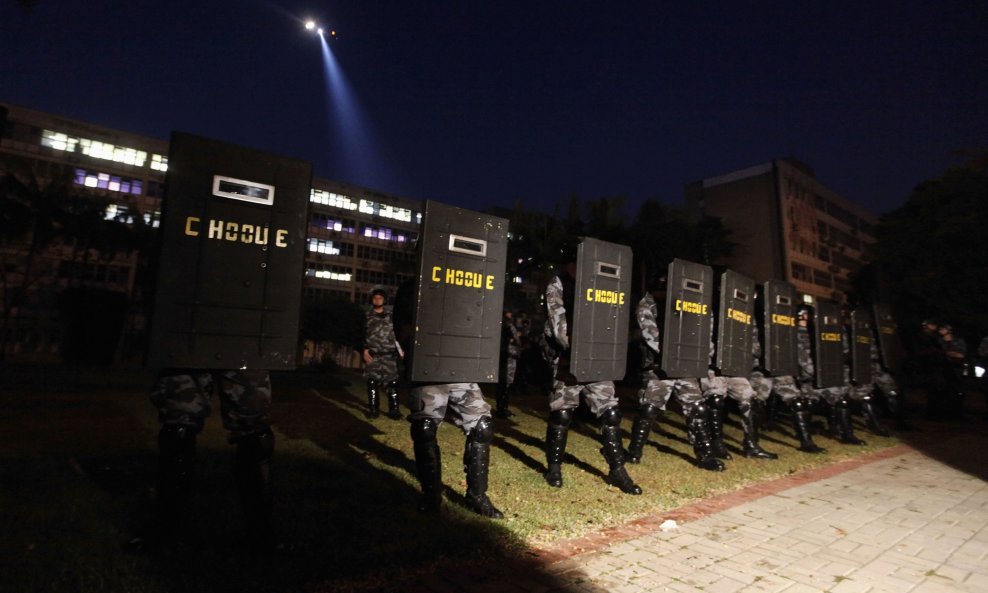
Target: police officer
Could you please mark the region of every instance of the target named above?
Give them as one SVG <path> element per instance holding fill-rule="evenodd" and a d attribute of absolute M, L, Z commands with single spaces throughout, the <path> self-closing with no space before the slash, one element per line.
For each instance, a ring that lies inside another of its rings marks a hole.
<path fill-rule="evenodd" d="M 370 294 L 371 307 L 366 313 L 364 345 L 362 354 L 365 365 L 365 374 L 368 396 L 368 416 L 376 419 L 379 415 L 379 395 L 383 390 L 388 399 L 388 417 L 396 420 L 402 418 L 399 409 L 397 387 L 398 371 L 397 362 L 403 355 L 396 339 L 392 309 L 387 304 L 387 293 L 382 287 L 375 287 Z"/>
<path fill-rule="evenodd" d="M 865 445 L 864 441 L 857 438 L 853 430 L 853 425 L 851 421 L 849 393 L 850 387 L 850 370 L 846 362 L 842 365 L 843 375 L 843 384 L 839 386 L 817 389 L 813 387 L 815 367 L 812 356 L 810 332 L 807 330 L 798 332 L 800 367 L 800 387 L 805 397 L 823 400 L 828 406 L 828 425 L 831 436 L 844 444 Z M 808 324 L 809 310 L 800 309 L 800 330 L 804 329 L 804 315 Z M 850 351 L 846 332 L 841 332 L 842 345 L 845 355 Z"/>
<path fill-rule="evenodd" d="M 412 389 L 409 406 L 412 411 L 409 417 L 418 477 L 423 494 L 418 510 L 428 513 L 439 512 L 442 500 L 441 453 L 436 439 L 438 430 L 447 414 L 447 410 L 452 410 L 451 421 L 463 430 L 467 436 L 463 464 L 467 479 L 466 499 L 471 509 L 483 516 L 499 519 L 504 516 L 493 504 L 487 495 L 490 445 L 493 438 L 494 428 L 490 406 L 486 402 L 477 383 L 420 384 Z"/>
<path fill-rule="evenodd" d="M 584 396 L 590 410 L 600 421 L 602 447 L 601 451 L 609 466 L 608 481 L 627 494 L 638 495 L 642 492 L 627 473 L 624 464 L 624 452 L 620 440 L 620 425 L 621 417 L 613 381 L 599 381 L 581 384 L 569 373 L 568 358 L 570 347 L 569 334 L 574 306 L 576 255 L 568 251 L 563 268 L 552 280 L 546 290 L 547 318 L 545 328 L 546 342 L 549 346 L 546 357 L 553 370 L 553 388 L 549 400 L 549 414 L 546 437 L 547 471 L 544 478 L 551 487 L 561 487 L 563 483 L 561 468 L 565 452 L 568 431 L 575 409 L 579 406 L 580 396 Z"/>
<path fill-rule="evenodd" d="M 131 540 L 128 544 L 134 549 L 182 537 L 183 515 L 189 504 L 196 449 L 196 439 L 210 413 L 213 392 L 219 390 L 223 424 L 229 433 L 229 441 L 235 445 L 234 474 L 244 516 L 248 542 L 254 548 L 270 548 L 278 546 L 271 521 L 270 461 L 274 450 L 275 438 L 271 428 L 271 385 L 269 372 L 264 370 L 246 370 L 164 369 L 159 373 L 151 393 L 151 402 L 157 409 L 162 426 L 158 436 L 159 458 L 157 485 L 157 515 L 152 530 Z"/>
<path fill-rule="evenodd" d="M 885 395 L 894 414 L 899 408 L 899 392 L 896 382 L 889 373 L 882 368 L 878 350 L 875 340 L 873 339 L 870 345 L 870 361 L 872 369 L 872 382 L 853 386 L 851 393 L 852 398 L 859 403 L 864 414 L 867 428 L 874 434 L 881 436 L 889 436 L 889 431 L 879 420 L 874 397 L 874 391 L 877 387 Z"/>
<path fill-rule="evenodd" d="M 687 431 L 695 453 L 697 466 L 708 471 L 721 471 L 725 469 L 723 463 L 714 456 L 709 434 L 707 411 L 698 381 L 692 378 L 659 378 L 660 337 L 657 299 L 664 300 L 666 292 L 666 276 L 650 278 L 649 289 L 637 305 L 636 318 L 642 334 L 642 352 L 641 387 L 638 393 L 639 408 L 632 427 L 628 451 L 628 460 L 633 463 L 639 463 L 643 455 L 645 445 L 655 420 L 665 409 L 670 398 L 675 396 L 680 403 L 687 422 Z"/>
<path fill-rule="evenodd" d="M 521 333 L 514 323 L 513 314 L 510 310 L 505 310 L 502 324 L 500 369 L 496 395 L 496 410 L 495 415 L 500 418 L 507 418 L 513 415 L 508 409 L 509 391 L 514 383 L 519 359 L 521 352 Z"/>
<path fill-rule="evenodd" d="M 813 387 L 815 368 L 812 355 L 811 335 L 809 328 L 809 309 L 805 307 L 799 307 L 797 314 L 797 354 L 799 365 L 799 374 L 798 383 L 793 382 L 793 386 L 798 388 L 796 393 L 788 393 L 790 408 L 793 415 L 794 431 L 800 443 L 799 450 L 810 453 L 822 453 L 826 450 L 815 444 L 812 439 L 812 432 L 810 428 L 810 420 L 815 402 L 820 401 L 820 395 Z M 780 395 L 785 398 L 785 392 L 780 389 L 781 377 L 775 384 L 776 389 L 780 390 Z M 788 392 L 788 381 L 785 386 Z"/>

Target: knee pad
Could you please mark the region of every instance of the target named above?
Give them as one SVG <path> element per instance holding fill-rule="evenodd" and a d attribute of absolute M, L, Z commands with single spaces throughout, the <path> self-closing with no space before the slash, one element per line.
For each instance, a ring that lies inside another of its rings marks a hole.
<path fill-rule="evenodd" d="M 618 407 L 614 406 L 604 411 L 600 416 L 601 424 L 605 426 L 619 426 L 621 421 L 621 414 Z"/>
<path fill-rule="evenodd" d="M 198 430 L 196 427 L 183 424 L 164 424 L 161 429 L 158 436 L 158 441 L 159 451 L 163 453 L 178 452 L 186 451 L 189 447 L 194 447 Z"/>
<path fill-rule="evenodd" d="M 273 433 L 270 429 L 238 437 L 235 441 L 238 449 L 238 453 L 249 455 L 252 459 L 263 461 L 271 458 L 273 454 L 275 445 L 275 437 Z"/>
<path fill-rule="evenodd" d="M 658 416 L 661 411 L 661 407 L 649 403 L 645 403 L 641 405 L 639 412 L 641 416 L 651 420 Z"/>
<path fill-rule="evenodd" d="M 490 416 L 483 416 L 471 431 L 468 438 L 475 443 L 482 444 L 488 444 L 492 441 L 494 433 L 493 423 Z"/>
<path fill-rule="evenodd" d="M 411 435 L 414 442 L 426 442 L 435 441 L 438 427 L 438 422 L 431 418 L 413 420 L 411 424 Z"/>
<path fill-rule="evenodd" d="M 573 418 L 573 410 L 567 409 L 552 411 L 549 415 L 549 422 L 551 424 L 563 427 L 569 427 Z"/>

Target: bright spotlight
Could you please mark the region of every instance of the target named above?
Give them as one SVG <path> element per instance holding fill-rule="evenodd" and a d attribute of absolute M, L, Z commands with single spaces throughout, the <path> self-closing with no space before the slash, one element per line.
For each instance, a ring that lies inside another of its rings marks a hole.
<path fill-rule="evenodd" d="M 319 28 L 317 31 L 317 32 L 321 37 L 324 33 L 324 29 L 323 28 Z"/>
<path fill-rule="evenodd" d="M 305 22 L 305 29 L 310 31 L 316 28 L 316 24 L 313 20 L 309 20 Z"/>

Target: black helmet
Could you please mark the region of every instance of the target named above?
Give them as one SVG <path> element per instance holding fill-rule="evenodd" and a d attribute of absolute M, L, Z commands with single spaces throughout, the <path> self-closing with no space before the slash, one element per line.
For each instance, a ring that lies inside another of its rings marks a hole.
<path fill-rule="evenodd" d="M 381 295 L 385 300 L 386 304 L 388 300 L 388 295 L 386 289 L 380 286 L 374 286 L 370 291 L 368 297 L 370 301 L 373 301 L 373 297 L 376 295 Z"/>

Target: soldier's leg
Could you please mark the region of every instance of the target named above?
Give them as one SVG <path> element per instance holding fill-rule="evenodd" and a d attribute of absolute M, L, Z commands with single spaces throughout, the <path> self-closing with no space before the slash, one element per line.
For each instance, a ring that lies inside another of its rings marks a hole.
<path fill-rule="evenodd" d="M 686 419 L 686 425 L 688 438 L 694 449 L 697 466 L 708 471 L 722 471 L 726 468 L 723 463 L 714 456 L 713 447 L 710 440 L 708 419 L 709 413 L 706 407 L 705 399 L 698 383 L 694 380 L 681 379 L 668 382 L 672 384 L 674 396 L 679 400 Z"/>
<path fill-rule="evenodd" d="M 505 354 L 503 368 L 501 369 L 502 375 L 497 385 L 496 400 L 496 410 L 495 415 L 500 418 L 507 418 L 513 415 L 508 408 L 509 402 L 509 389 L 514 382 L 517 363 L 517 359 Z"/>
<path fill-rule="evenodd" d="M 397 384 L 397 380 L 392 380 L 385 385 L 385 389 L 388 399 L 388 418 L 395 420 L 400 420 L 402 416 L 400 411 Z"/>
<path fill-rule="evenodd" d="M 714 371 L 708 371 L 708 376 L 699 382 L 705 398 L 705 407 L 707 414 L 707 421 L 709 433 L 709 440 L 714 454 L 717 458 L 728 460 L 732 458 L 725 446 L 723 440 L 723 422 L 727 392 L 727 381 L 725 377 L 716 376 Z"/>
<path fill-rule="evenodd" d="M 153 523 L 140 534 L 127 543 L 134 550 L 158 545 L 181 535 L 182 531 L 183 510 L 189 506 L 196 448 L 196 438 L 210 412 L 210 400 L 214 381 L 210 373 L 197 370 L 166 369 L 159 373 L 151 393 L 151 402 L 157 408 L 162 426 L 158 436 L 159 455 L 157 476 L 155 517 Z"/>
<path fill-rule="evenodd" d="M 366 381 L 368 401 L 368 407 L 367 416 L 372 419 L 379 417 L 380 413 L 379 401 L 380 391 L 380 384 L 375 378 L 368 378 Z"/>
<path fill-rule="evenodd" d="M 810 427 L 810 420 L 812 405 L 807 395 L 813 391 L 807 388 L 807 394 L 803 393 L 792 376 L 777 377 L 774 383 L 774 392 L 778 394 L 782 402 L 788 405 L 792 413 L 794 433 L 800 444 L 798 449 L 804 452 L 816 454 L 824 453 L 825 449 L 818 446 L 813 442 Z"/>
<path fill-rule="evenodd" d="M 896 430 L 905 431 L 914 430 L 905 420 L 905 391 L 901 389 L 891 374 L 885 371 L 879 366 L 875 364 L 875 386 L 884 394 L 890 414 L 895 424 L 894 425 Z"/>
<path fill-rule="evenodd" d="M 747 379 L 743 377 L 731 377 L 727 379 L 728 387 L 728 396 L 734 399 L 738 402 L 744 432 L 743 443 L 743 455 L 748 458 L 769 459 L 777 459 L 777 455 L 764 450 L 760 447 L 755 406 L 756 398 L 756 393 Z"/>
<path fill-rule="evenodd" d="M 553 487 L 561 487 L 563 483 L 561 472 L 561 467 L 565 454 L 568 430 L 573 418 L 574 411 L 578 405 L 581 388 L 579 385 L 568 386 L 558 379 L 554 381 L 549 403 L 550 412 L 548 418 L 546 436 L 546 450 L 547 470 L 544 476 L 547 483 Z"/>
<path fill-rule="evenodd" d="M 882 424 L 879 419 L 874 398 L 874 384 L 868 383 L 869 384 L 854 386 L 852 388 L 852 397 L 860 404 L 866 420 L 866 425 L 872 433 L 881 436 L 889 436 L 889 432 Z"/>
<path fill-rule="evenodd" d="M 271 463 L 275 445 L 275 438 L 271 428 L 271 385 L 269 372 L 264 370 L 251 371 L 231 370 L 222 373 L 220 377 L 221 408 L 224 426 L 230 433 L 230 441 L 236 445 L 234 461 L 234 473 L 245 521 L 249 541 L 253 546 L 272 547 L 277 545 L 272 524 Z"/>
<path fill-rule="evenodd" d="M 832 436 L 842 443 L 849 444 L 862 445 L 866 443 L 855 436 L 851 419 L 850 402 L 847 387 L 836 387 L 822 390 L 823 396 L 830 405 L 830 428 Z"/>
<path fill-rule="evenodd" d="M 419 511 L 428 513 L 439 512 L 442 500 L 441 455 L 436 438 L 438 429 L 445 416 L 448 398 L 448 392 L 445 385 L 427 385 L 414 387 L 411 392 L 409 406 L 411 410 L 409 417 L 418 480 L 422 489 L 422 497 L 418 506 Z"/>
<path fill-rule="evenodd" d="M 642 374 L 643 385 L 639 391 L 639 407 L 632 426 L 628 450 L 628 461 L 632 463 L 639 463 L 643 454 L 644 448 L 655 420 L 665 408 L 672 391 L 660 381 L 653 371 L 647 371 Z"/>
<path fill-rule="evenodd" d="M 629 476 L 624 466 L 624 450 L 621 444 L 620 427 L 621 417 L 613 381 L 602 381 L 585 385 L 584 390 L 589 408 L 600 420 L 601 439 L 602 445 L 601 452 L 608 464 L 609 470 L 608 481 L 619 488 L 624 493 L 638 495 L 642 492 Z"/>
<path fill-rule="evenodd" d="M 754 392 L 753 404 L 756 406 L 756 413 L 759 409 L 764 412 L 763 416 L 765 420 L 763 424 L 766 429 L 773 429 L 775 425 L 776 408 L 777 396 L 773 396 L 773 391 L 774 379 L 766 376 L 759 371 L 753 371 L 749 378 L 749 382 Z"/>
<path fill-rule="evenodd" d="M 463 460 L 463 465 L 467 480 L 466 500 L 471 509 L 483 516 L 498 519 L 504 516 L 487 497 L 490 446 L 494 433 L 494 427 L 489 404 L 484 400 L 482 392 L 476 383 L 449 384 L 449 398 L 448 403 L 450 420 L 456 425 L 463 429 L 467 436 Z"/>

